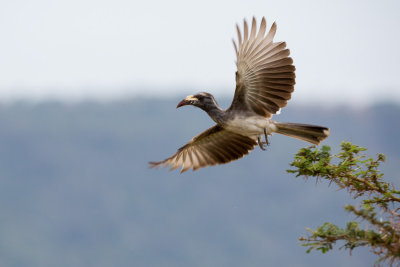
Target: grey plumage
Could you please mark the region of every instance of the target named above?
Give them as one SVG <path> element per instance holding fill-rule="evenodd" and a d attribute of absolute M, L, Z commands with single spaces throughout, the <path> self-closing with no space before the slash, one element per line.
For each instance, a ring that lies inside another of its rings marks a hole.
<path fill-rule="evenodd" d="M 295 68 L 285 42 L 273 42 L 277 27 L 274 22 L 266 35 L 266 21 L 263 17 L 258 32 L 255 18 L 253 18 L 250 30 L 246 21 L 244 19 L 243 36 L 237 24 L 238 42 L 233 41 L 237 59 L 236 86 L 235 92 L 231 106 L 226 110 L 221 109 L 212 95 L 208 93 L 200 93 L 188 96 L 178 104 L 177 108 L 186 105 L 192 105 L 203 109 L 215 121 L 216 125 L 196 136 L 172 156 L 160 162 L 150 162 L 151 167 L 171 166 L 171 170 L 182 166 L 182 172 L 191 168 L 196 169 L 207 166 L 226 163 L 240 158 L 249 153 L 258 143 L 263 150 L 263 144 L 268 143 L 268 136 L 274 132 L 309 142 L 317 145 L 329 135 L 329 129 L 325 127 L 305 124 L 275 122 L 270 118 L 286 105 L 294 90 L 295 80 Z M 266 142 L 262 142 L 260 136 L 265 135 Z"/>

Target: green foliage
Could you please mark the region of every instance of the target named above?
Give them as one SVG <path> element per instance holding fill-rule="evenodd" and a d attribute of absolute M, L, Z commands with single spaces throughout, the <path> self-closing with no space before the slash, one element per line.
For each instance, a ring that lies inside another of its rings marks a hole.
<path fill-rule="evenodd" d="M 307 229 L 310 233 L 307 237 L 300 237 L 303 246 L 308 247 L 307 253 L 315 249 L 325 253 L 330 250 L 337 241 L 344 241 L 344 248 L 352 251 L 355 247 L 366 246 L 370 247 L 372 252 L 380 256 L 377 263 L 387 261 L 391 265 L 400 263 L 400 216 L 399 212 L 400 206 L 400 191 L 396 190 L 394 186 L 383 180 L 383 174 L 377 169 L 385 159 L 384 154 L 378 154 L 376 160 L 363 154 L 366 149 L 344 141 L 341 145 L 341 152 L 336 155 L 331 155 L 329 146 L 323 146 L 320 150 L 314 147 L 304 148 L 297 153 L 294 160 L 290 165 L 296 169 L 286 171 L 306 178 L 313 177 L 317 179 L 324 179 L 336 184 L 341 189 L 346 189 L 354 199 L 360 198 L 362 204 L 357 207 L 350 205 L 345 205 L 345 210 L 354 214 L 359 221 L 364 221 L 366 225 L 363 230 L 358 221 L 349 221 L 344 229 L 327 222 L 315 230 Z"/>

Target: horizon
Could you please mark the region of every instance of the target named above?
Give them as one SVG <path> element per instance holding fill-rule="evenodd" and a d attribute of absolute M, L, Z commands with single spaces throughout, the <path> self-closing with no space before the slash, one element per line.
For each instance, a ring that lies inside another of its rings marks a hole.
<path fill-rule="evenodd" d="M 169 93 L 170 89 L 165 89 L 163 93 L 155 94 L 151 92 L 149 93 L 126 92 L 117 94 L 110 95 L 109 93 L 101 94 L 87 94 L 71 96 L 72 95 L 67 96 L 62 94 L 48 94 L 32 96 L 33 95 L 16 95 L 12 97 L 4 98 L 0 98 L 0 106 L 8 106 L 21 103 L 31 105 L 38 105 L 48 103 L 57 103 L 69 105 L 78 105 L 86 103 L 113 104 L 134 101 L 138 99 L 148 100 L 167 101 L 178 100 L 185 97 L 190 94 L 201 92 L 200 90 L 192 91 L 183 89 Z M 296 93 L 296 88 L 286 107 L 282 108 L 284 111 L 287 107 L 318 106 L 323 106 L 327 108 L 347 107 L 357 109 L 363 109 L 381 105 L 391 105 L 400 106 L 400 99 L 390 97 L 386 97 L 371 99 L 364 99 L 360 98 L 357 102 L 346 98 L 332 100 L 332 98 L 328 97 L 324 99 L 316 98 L 311 98 L 307 99 L 303 96 Z M 234 90 L 232 90 L 231 94 L 218 92 L 218 91 L 214 94 L 208 90 L 208 92 L 214 95 L 217 101 L 222 107 L 230 104 L 234 94 Z"/>

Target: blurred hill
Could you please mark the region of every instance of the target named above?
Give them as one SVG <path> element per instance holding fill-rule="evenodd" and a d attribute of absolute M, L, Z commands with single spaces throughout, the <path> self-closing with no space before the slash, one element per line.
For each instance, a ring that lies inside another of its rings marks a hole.
<path fill-rule="evenodd" d="M 286 173 L 294 154 L 308 143 L 276 135 L 270 138 L 271 144 L 265 152 L 257 148 L 248 156 L 231 164 L 208 168 L 180 175 L 178 171 L 148 169 L 147 161 L 164 159 L 198 133 L 213 124 L 203 111 L 190 107 L 175 110 L 178 99 L 136 99 L 107 103 L 84 102 L 77 104 L 64 104 L 56 102 L 47 102 L 39 104 L 17 103 L 0 107 L 0 266 L 274 266 L 371 266 L 376 258 L 365 249 L 356 249 L 351 257 L 343 251 L 321 255 L 317 253 L 306 254 L 296 239 L 306 233 L 305 228 L 318 226 L 326 221 L 339 224 L 351 219 L 342 208 L 349 200 L 346 193 L 324 183 L 316 185 L 312 181 L 306 182 Z M 388 159 L 384 167 L 385 177 L 399 186 L 398 171 L 400 164 L 400 106 L 381 104 L 369 108 L 353 109 L 345 106 L 325 109 L 317 106 L 289 106 L 274 120 L 318 124 L 331 127 L 331 135 L 324 144 L 330 145 L 336 151 L 343 139 L 368 148 L 368 154 L 385 153 Z"/>

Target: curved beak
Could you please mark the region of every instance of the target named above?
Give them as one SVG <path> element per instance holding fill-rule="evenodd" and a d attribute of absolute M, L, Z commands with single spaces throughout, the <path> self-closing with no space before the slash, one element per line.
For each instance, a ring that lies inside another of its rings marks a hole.
<path fill-rule="evenodd" d="M 183 100 L 179 102 L 176 108 L 178 108 L 182 106 L 192 104 L 197 102 L 198 100 L 195 96 L 191 95 L 188 96 Z"/>
<path fill-rule="evenodd" d="M 176 108 L 178 108 L 182 106 L 190 104 L 188 103 L 190 102 L 185 99 L 183 99 L 183 100 L 179 102 Z"/>

